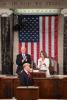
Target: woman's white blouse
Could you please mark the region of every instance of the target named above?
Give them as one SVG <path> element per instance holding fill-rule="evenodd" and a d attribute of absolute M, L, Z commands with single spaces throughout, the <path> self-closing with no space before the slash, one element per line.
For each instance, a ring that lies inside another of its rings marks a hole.
<path fill-rule="evenodd" d="M 47 72 L 45 73 L 49 75 L 50 74 L 49 71 L 49 66 L 50 62 L 49 58 L 45 58 L 43 62 L 41 57 L 39 60 L 38 58 L 38 66 L 37 66 L 39 70 L 42 70 Z"/>

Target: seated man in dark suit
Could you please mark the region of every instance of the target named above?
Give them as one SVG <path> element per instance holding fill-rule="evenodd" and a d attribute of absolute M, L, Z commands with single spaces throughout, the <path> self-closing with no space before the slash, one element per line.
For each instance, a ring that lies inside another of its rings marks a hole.
<path fill-rule="evenodd" d="M 30 63 L 31 65 L 32 59 L 31 61 L 31 56 L 28 54 L 26 54 L 26 48 L 24 47 L 22 47 L 21 50 L 22 53 L 17 55 L 16 61 L 17 67 L 16 73 L 19 75 L 21 72 L 23 63 L 26 61 Z"/>
<path fill-rule="evenodd" d="M 33 82 L 31 74 L 32 70 L 32 68 L 30 68 L 30 63 L 26 62 L 24 62 L 23 65 L 23 70 L 22 70 L 20 75 L 19 76 L 20 81 L 21 85 L 25 86 L 29 86 L 33 85 Z"/>

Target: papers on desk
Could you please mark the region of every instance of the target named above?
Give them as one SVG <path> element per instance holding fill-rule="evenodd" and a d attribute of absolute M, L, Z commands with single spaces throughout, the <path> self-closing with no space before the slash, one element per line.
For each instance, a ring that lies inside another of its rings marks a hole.
<path fill-rule="evenodd" d="M 5 77 L 7 76 L 5 75 L 0 74 L 0 78 Z"/>
<path fill-rule="evenodd" d="M 52 78 L 59 78 L 60 79 L 67 78 L 67 75 L 51 75 Z"/>
<path fill-rule="evenodd" d="M 33 70 L 34 74 L 35 73 L 39 72 L 39 70 Z"/>
<path fill-rule="evenodd" d="M 0 78 L 4 78 L 2 79 L 7 78 L 13 79 L 18 77 L 17 76 L 9 75 L 2 75 L 1 73 Z"/>
<path fill-rule="evenodd" d="M 28 89 L 26 88 L 33 89 L 38 89 L 40 87 L 36 86 L 18 86 L 17 89 Z"/>
<path fill-rule="evenodd" d="M 43 73 L 47 71 L 45 70 L 34 70 L 31 72 L 36 73 L 40 73 L 38 72 Z"/>
<path fill-rule="evenodd" d="M 43 64 L 39 70 L 43 71 L 47 71 L 47 68 L 45 67 L 44 66 Z"/>

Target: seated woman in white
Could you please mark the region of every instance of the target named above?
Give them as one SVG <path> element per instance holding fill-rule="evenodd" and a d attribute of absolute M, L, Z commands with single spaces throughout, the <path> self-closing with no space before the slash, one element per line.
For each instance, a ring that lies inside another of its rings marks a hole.
<path fill-rule="evenodd" d="M 50 75 L 49 68 L 50 61 L 48 57 L 47 59 L 47 56 L 45 52 L 43 51 L 41 51 L 40 54 L 40 58 L 38 60 L 38 69 L 46 72 L 46 76 L 49 76 Z"/>

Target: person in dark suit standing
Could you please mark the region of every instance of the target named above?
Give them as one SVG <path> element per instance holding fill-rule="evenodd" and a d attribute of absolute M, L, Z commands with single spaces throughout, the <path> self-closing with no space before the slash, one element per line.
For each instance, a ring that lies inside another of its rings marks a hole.
<path fill-rule="evenodd" d="M 20 75 L 19 76 L 20 81 L 21 85 L 25 86 L 29 86 L 33 85 L 33 82 L 31 72 L 32 72 L 32 68 L 30 68 L 30 63 L 26 62 L 24 62 L 23 65 L 23 69 Z"/>
<path fill-rule="evenodd" d="M 25 61 L 26 61 L 31 64 L 32 60 L 31 61 L 31 56 L 28 54 L 26 54 L 26 48 L 24 47 L 22 47 L 21 50 L 22 53 L 17 55 L 16 62 L 17 66 L 16 73 L 19 75 L 21 72 L 23 66 L 22 66 Z"/>

